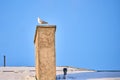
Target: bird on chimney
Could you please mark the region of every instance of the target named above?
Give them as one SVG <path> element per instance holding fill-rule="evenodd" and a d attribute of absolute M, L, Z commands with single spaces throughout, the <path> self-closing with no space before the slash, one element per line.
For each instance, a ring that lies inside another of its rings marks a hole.
<path fill-rule="evenodd" d="M 48 22 L 44 21 L 38 17 L 38 23 L 41 24 L 48 24 Z"/>

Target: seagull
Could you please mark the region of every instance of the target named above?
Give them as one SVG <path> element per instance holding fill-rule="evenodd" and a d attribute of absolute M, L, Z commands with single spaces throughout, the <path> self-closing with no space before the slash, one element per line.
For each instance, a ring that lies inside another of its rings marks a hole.
<path fill-rule="evenodd" d="M 38 16 L 38 23 L 41 24 L 48 24 L 48 22 L 41 20 Z"/>

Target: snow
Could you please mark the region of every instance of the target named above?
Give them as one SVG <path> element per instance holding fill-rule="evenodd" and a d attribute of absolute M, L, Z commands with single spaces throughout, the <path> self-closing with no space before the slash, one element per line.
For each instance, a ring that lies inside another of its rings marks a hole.
<path fill-rule="evenodd" d="M 4 80 L 2 79 L 7 80 L 30 80 L 28 78 L 34 78 L 35 72 L 35 68 L 33 67 L 0 67 L 0 80 Z M 33 80 L 35 79 L 30 79 Z M 30 77 L 28 77 L 28 76 L 29 76 Z"/>
<path fill-rule="evenodd" d="M 94 72 L 94 70 L 89 70 L 81 68 L 77 68 L 66 66 L 59 66 L 61 67 L 56 67 L 56 71 L 57 75 L 63 74 L 63 68 L 67 68 L 68 69 L 67 72 L 69 74 L 76 73 L 89 72 Z"/>
<path fill-rule="evenodd" d="M 120 80 L 120 78 L 99 78 L 97 79 L 86 79 L 89 80 Z"/>
<path fill-rule="evenodd" d="M 98 72 L 91 70 L 84 69 L 80 68 L 66 67 L 56 67 L 56 76 L 57 80 L 62 80 L 64 75 L 63 74 L 63 68 L 67 68 L 68 69 L 67 73 L 66 80 L 120 80 L 120 72 Z M 0 67 L 0 80 L 36 80 L 35 77 L 35 67 Z"/>
<path fill-rule="evenodd" d="M 120 80 L 120 72 L 83 72 L 85 73 L 80 73 L 68 74 L 66 79 L 71 80 L 107 80 L 108 79 L 115 80 L 117 80 L 115 79 Z M 57 75 L 57 77 L 60 77 L 61 80 L 63 77 L 63 75 Z M 59 80 L 59 79 L 58 78 L 58 80 Z"/>

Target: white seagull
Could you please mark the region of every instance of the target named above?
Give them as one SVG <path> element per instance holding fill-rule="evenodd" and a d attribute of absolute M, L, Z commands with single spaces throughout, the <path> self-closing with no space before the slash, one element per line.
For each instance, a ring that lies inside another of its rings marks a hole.
<path fill-rule="evenodd" d="M 38 23 L 41 24 L 48 24 L 48 22 L 41 20 L 38 16 Z"/>

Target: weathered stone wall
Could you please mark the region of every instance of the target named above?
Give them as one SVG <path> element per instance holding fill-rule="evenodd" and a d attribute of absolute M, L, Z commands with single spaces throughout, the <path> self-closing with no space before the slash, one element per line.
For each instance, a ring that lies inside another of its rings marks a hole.
<path fill-rule="evenodd" d="M 54 25 L 43 25 L 45 26 L 39 25 L 41 26 L 37 26 L 36 31 L 35 37 L 34 41 L 36 50 L 36 76 L 38 80 L 56 80 L 56 62 L 55 47 L 55 34 L 56 26 Z"/>

